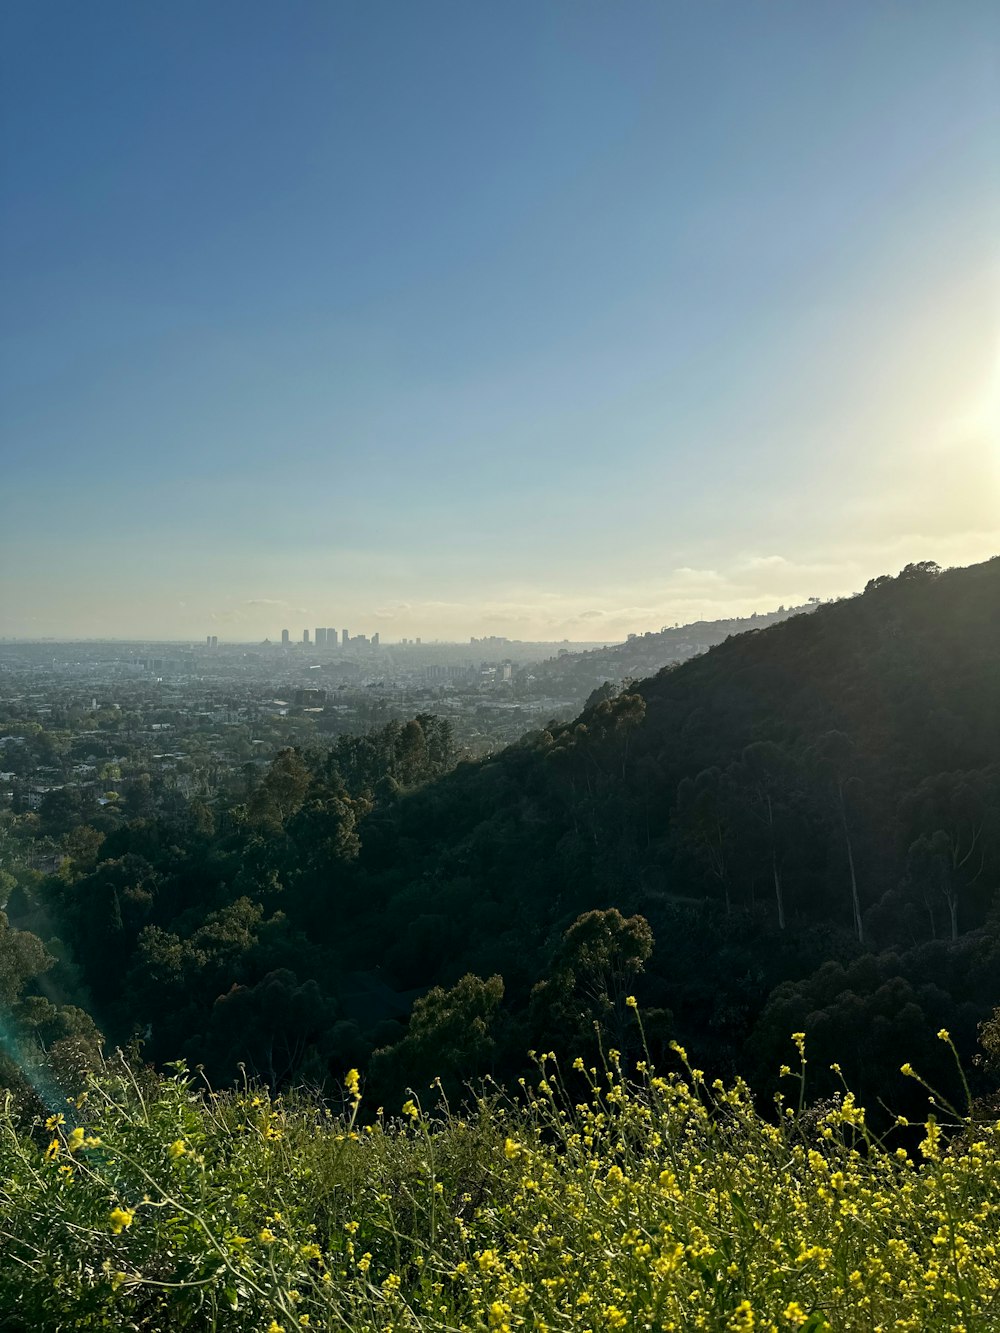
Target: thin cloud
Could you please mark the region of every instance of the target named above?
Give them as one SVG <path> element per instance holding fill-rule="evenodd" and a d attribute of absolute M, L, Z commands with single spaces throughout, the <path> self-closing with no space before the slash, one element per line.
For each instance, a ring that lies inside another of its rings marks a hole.
<path fill-rule="evenodd" d="M 272 607 L 286 610 L 301 615 L 308 615 L 312 613 L 310 608 L 296 606 L 282 599 L 260 598 L 246 599 L 243 605 L 257 607 Z"/>

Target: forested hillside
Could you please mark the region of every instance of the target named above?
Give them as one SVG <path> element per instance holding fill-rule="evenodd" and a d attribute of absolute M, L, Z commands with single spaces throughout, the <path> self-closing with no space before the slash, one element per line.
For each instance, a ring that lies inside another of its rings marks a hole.
<path fill-rule="evenodd" d="M 953 1067 L 932 1034 L 945 1026 L 966 1058 L 976 1050 L 976 1027 L 1000 1000 L 1000 561 L 945 573 L 925 564 L 870 583 L 864 595 L 737 636 L 491 758 L 451 769 L 447 729 L 429 716 L 310 755 L 287 750 L 242 803 L 135 820 L 106 834 L 84 824 L 68 835 L 59 873 L 15 889 L 0 924 L 0 982 L 16 1028 L 20 1065 L 42 1044 L 54 1063 L 84 1060 L 96 1026 L 114 1044 L 141 1037 L 146 1058 L 201 1062 L 216 1083 L 246 1071 L 270 1083 L 338 1080 L 350 1065 L 368 1070 L 374 1102 L 439 1074 L 456 1086 L 481 1073 L 516 1077 L 528 1046 L 588 1054 L 596 1020 L 624 1050 L 631 1038 L 624 997 L 638 995 L 654 1054 L 675 1037 L 711 1072 L 749 1072 L 763 1091 L 785 1057 L 789 1031 L 808 1030 L 818 1076 L 835 1057 L 860 1097 L 906 1103 L 900 1051 L 949 1085 Z"/>

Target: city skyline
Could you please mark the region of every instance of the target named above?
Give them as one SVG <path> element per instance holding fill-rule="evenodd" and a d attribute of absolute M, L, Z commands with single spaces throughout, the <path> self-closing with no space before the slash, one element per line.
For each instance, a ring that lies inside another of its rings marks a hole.
<path fill-rule="evenodd" d="M 580 639 L 558 638 L 520 639 L 491 632 L 454 638 L 429 637 L 421 635 L 384 639 L 380 631 L 351 633 L 345 628 L 300 626 L 296 628 L 283 627 L 277 634 L 268 632 L 261 639 L 208 633 L 200 637 L 184 636 L 168 639 L 151 636 L 68 636 L 64 635 L 30 636 L 0 635 L 0 642 L 102 643 L 184 645 L 190 648 L 244 648 L 269 646 L 293 651 L 319 648 L 339 652 L 346 648 L 455 647 L 498 651 L 507 647 L 566 644 L 578 648 L 618 644 L 668 631 L 733 620 L 747 620 L 810 609 L 824 599 L 810 597 L 799 602 L 782 603 L 776 607 L 756 607 L 749 612 L 711 619 L 702 617 L 690 622 L 674 621 L 653 627 L 646 625 L 634 626 L 619 637 Z"/>
<path fill-rule="evenodd" d="M 450 635 L 404 634 L 389 638 L 381 629 L 351 634 L 347 628 L 323 627 L 300 623 L 293 629 L 286 626 L 275 632 L 273 622 L 265 620 L 261 634 L 250 632 L 239 615 L 229 617 L 230 631 L 169 635 L 151 633 L 95 634 L 59 632 L 43 633 L 0 633 L 0 642 L 90 642 L 153 643 L 240 647 L 271 645 L 295 649 L 368 646 L 381 647 L 488 644 L 546 643 L 585 646 L 616 643 L 668 629 L 718 621 L 741 620 L 816 603 L 841 600 L 860 594 L 867 578 L 853 588 L 820 597 L 813 593 L 782 598 L 750 598 L 715 606 L 711 601 L 676 602 L 667 615 L 649 617 L 649 608 L 624 609 L 616 615 L 583 618 L 588 629 L 618 625 L 617 632 L 573 637 L 568 634 L 536 634 L 500 633 L 497 625 L 481 627 L 478 634 L 462 632 Z M 378 616 L 379 611 L 359 614 L 357 621 L 363 623 Z M 896 574 L 898 569 L 878 570 L 879 574 Z M 320 633 L 334 638 L 318 638 Z"/>

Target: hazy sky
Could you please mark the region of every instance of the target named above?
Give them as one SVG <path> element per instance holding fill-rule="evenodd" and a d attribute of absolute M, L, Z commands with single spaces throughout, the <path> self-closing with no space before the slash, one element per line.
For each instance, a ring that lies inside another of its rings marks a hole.
<path fill-rule="evenodd" d="M 256 638 L 325 623 L 384 635 L 606 638 L 683 620 L 852 591 L 913 559 L 965 564 L 1000 551 L 1000 6 L 995 1 L 559 0 L 175 0 L 162 4 L 6 0 L 0 9 L 2 468 L 0 472 L 0 633 Z"/>

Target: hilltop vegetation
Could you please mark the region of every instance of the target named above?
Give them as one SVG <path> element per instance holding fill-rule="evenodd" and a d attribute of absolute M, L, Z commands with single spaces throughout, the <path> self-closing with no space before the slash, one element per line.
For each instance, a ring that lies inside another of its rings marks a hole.
<path fill-rule="evenodd" d="M 954 1069 L 927 1033 L 949 1027 L 964 1058 L 973 1056 L 977 1026 L 996 1005 L 1000 955 L 996 894 L 1000 878 L 1000 559 L 963 571 L 911 565 L 898 578 L 873 580 L 862 596 L 729 639 L 703 656 L 593 703 L 577 720 L 534 733 L 496 757 L 450 770 L 446 728 L 427 716 L 315 753 L 285 752 L 244 802 L 179 807 L 170 817 L 138 816 L 108 834 L 82 824 L 67 837 L 60 871 L 14 889 L 0 939 L 5 993 L 17 1026 L 20 1064 L 41 1044 L 71 1067 L 96 1046 L 95 1024 L 112 1043 L 142 1037 L 145 1055 L 161 1062 L 183 1056 L 224 1085 L 244 1066 L 273 1089 L 304 1078 L 321 1086 L 354 1065 L 368 1070 L 379 1101 L 439 1074 L 453 1090 L 480 1073 L 515 1079 L 529 1045 L 592 1057 L 595 1019 L 629 1055 L 624 996 L 634 989 L 647 1013 L 654 1057 L 676 1036 L 712 1074 L 747 1073 L 766 1092 L 789 1031 L 808 1029 L 822 1067 L 837 1057 L 860 1096 L 906 1107 L 910 1091 L 896 1072 L 901 1049 L 954 1092 Z"/>

